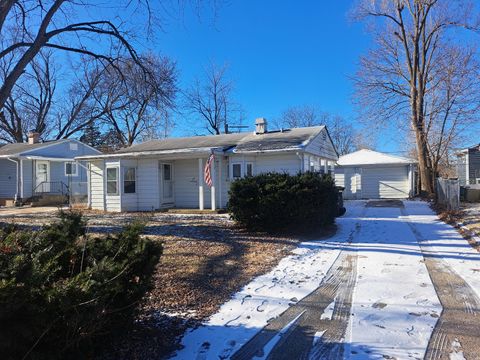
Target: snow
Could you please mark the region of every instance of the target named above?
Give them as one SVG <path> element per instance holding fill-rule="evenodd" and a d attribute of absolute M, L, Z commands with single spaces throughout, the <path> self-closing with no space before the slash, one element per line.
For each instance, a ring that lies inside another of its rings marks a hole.
<path fill-rule="evenodd" d="M 466 360 L 462 351 L 461 350 L 461 343 L 457 340 L 459 339 L 455 339 L 455 341 L 453 341 L 451 347 L 452 351 L 449 356 L 449 359 L 452 360 Z"/>
<path fill-rule="evenodd" d="M 357 283 L 354 291 L 350 322 L 347 337 L 346 356 L 352 359 L 389 358 L 423 358 L 430 336 L 442 309 L 423 261 L 421 251 L 414 235 L 407 224 L 401 220 L 400 208 L 372 208 L 368 208 L 368 218 L 364 218 L 355 245 L 359 253 L 357 269 Z"/>
<path fill-rule="evenodd" d="M 357 254 L 357 279 L 353 292 L 351 314 L 345 340 L 345 359 L 393 358 L 402 359 L 424 357 L 431 334 L 441 313 L 442 308 L 425 265 L 418 238 L 424 239 L 423 247 L 448 263 L 472 288 L 480 297 L 480 254 L 469 245 L 455 229 L 441 221 L 424 201 L 404 201 L 405 209 L 377 207 L 364 208 L 365 201 L 346 201 L 347 214 L 337 220 L 339 231 L 329 240 L 302 242 L 291 255 L 281 260 L 276 268 L 265 275 L 255 278 L 200 327 L 189 331 L 182 340 L 183 349 L 174 354 L 176 359 L 209 358 L 225 359 L 231 356 L 266 325 L 269 320 L 276 317 L 317 288 L 341 251 L 346 250 Z M 287 335 L 298 317 L 287 325 L 266 344 L 261 354 L 262 358 L 267 358 L 270 352 L 280 340 Z M 461 344 L 456 341 L 451 344 L 450 360 L 464 360 Z M 332 321 L 336 302 L 336 298 L 319 316 L 321 321 Z M 312 345 L 321 341 L 325 331 L 316 331 Z M 352 244 L 347 240 L 355 233 Z"/>
<path fill-rule="evenodd" d="M 361 149 L 361 150 L 348 154 L 341 156 L 338 161 L 338 165 L 343 166 L 359 165 L 378 164 L 412 164 L 417 161 L 403 157 L 395 156 L 366 149 Z"/>
<path fill-rule="evenodd" d="M 173 355 L 175 359 L 192 359 L 196 353 L 208 351 L 207 358 L 226 358 L 236 351 L 267 324 L 268 320 L 279 315 L 288 308 L 290 304 L 297 302 L 309 294 L 318 287 L 328 270 L 338 256 L 350 233 L 354 231 L 358 216 L 363 210 L 363 203 L 352 203 L 349 207 L 349 213 L 338 220 L 339 230 L 336 235 L 328 240 L 303 242 L 294 250 L 293 254 L 281 260 L 277 267 L 265 275 L 256 278 L 242 289 L 202 326 L 187 333 L 183 338 L 181 344 L 184 348 Z M 206 350 L 202 346 L 207 340 L 210 347 Z"/>
<path fill-rule="evenodd" d="M 335 304 L 336 300 L 334 298 L 334 301 L 330 304 L 327 307 L 324 312 L 321 316 L 321 320 L 332 320 L 333 314 L 333 312 L 335 308 Z"/>
<path fill-rule="evenodd" d="M 406 201 L 404 202 L 409 221 L 417 225 L 417 229 L 422 236 L 432 248 L 435 253 L 440 255 L 450 266 L 459 275 L 468 283 L 478 296 L 480 296 L 480 253 L 471 247 L 465 239 L 460 235 L 456 229 L 438 219 L 437 215 L 430 209 L 427 203 L 423 202 L 416 202 Z"/>
<path fill-rule="evenodd" d="M 259 357 L 253 357 L 256 359 L 266 359 L 270 353 L 273 349 L 275 347 L 285 334 L 287 334 L 291 328 L 303 315 L 306 311 L 306 309 L 299 314 L 290 322 L 277 334 L 269 341 L 263 349 L 263 356 Z"/>

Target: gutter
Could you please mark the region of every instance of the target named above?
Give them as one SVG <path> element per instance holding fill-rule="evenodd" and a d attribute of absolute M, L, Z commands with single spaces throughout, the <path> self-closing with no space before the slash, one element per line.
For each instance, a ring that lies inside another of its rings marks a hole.
<path fill-rule="evenodd" d="M 214 147 L 208 147 L 204 148 L 196 148 L 188 149 L 186 152 L 185 149 L 165 150 L 160 150 L 146 151 L 118 153 L 111 154 L 93 155 L 75 157 L 75 160 L 93 160 L 97 159 L 120 158 L 131 157 L 136 158 L 142 156 L 167 155 L 193 155 L 198 154 L 209 155 L 213 151 L 218 154 L 219 153 L 223 153 L 223 151 L 219 151 Z"/>

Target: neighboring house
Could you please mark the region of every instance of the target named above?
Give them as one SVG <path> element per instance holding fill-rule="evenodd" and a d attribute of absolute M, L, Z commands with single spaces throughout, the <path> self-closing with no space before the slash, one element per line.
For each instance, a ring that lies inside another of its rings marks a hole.
<path fill-rule="evenodd" d="M 414 196 L 415 180 L 415 160 L 391 155 L 370 150 L 363 149 L 343 156 L 339 158 L 335 172 L 336 185 L 341 186 L 345 188 L 343 195 L 344 199 L 389 199 L 408 198 Z"/>
<path fill-rule="evenodd" d="M 461 186 L 477 184 L 480 184 L 480 144 L 461 150 L 457 154 L 457 175 L 459 179 Z"/>
<path fill-rule="evenodd" d="M 100 154 L 97 150 L 76 140 L 66 139 L 40 143 L 38 133 L 30 133 L 28 143 L 12 143 L 0 147 L 0 204 L 16 201 L 24 201 L 37 195 L 64 194 L 70 193 L 77 196 L 87 195 L 87 175 L 84 164 L 76 163 L 74 159 L 76 156 Z"/>
<path fill-rule="evenodd" d="M 89 208 L 110 211 L 150 211 L 156 209 L 173 207 L 182 208 L 216 209 L 225 207 L 228 200 L 228 191 L 232 181 L 245 176 L 268 172 L 283 172 L 294 174 L 310 170 L 317 171 L 333 171 L 338 156 L 327 130 L 324 126 L 268 131 L 265 118 L 256 119 L 256 131 L 252 133 L 242 133 L 167 139 L 150 141 L 123 149 L 112 154 L 78 157 L 77 160 L 89 161 Z M 204 165 L 211 154 L 215 154 L 211 170 L 213 183 L 211 188 L 204 184 Z"/>

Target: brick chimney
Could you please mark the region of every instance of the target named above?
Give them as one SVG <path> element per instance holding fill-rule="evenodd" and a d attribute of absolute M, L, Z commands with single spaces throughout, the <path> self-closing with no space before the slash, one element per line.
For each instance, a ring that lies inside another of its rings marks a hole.
<path fill-rule="evenodd" d="M 28 143 L 30 144 L 34 144 L 39 143 L 40 134 L 37 132 L 33 132 L 33 131 L 28 133 Z"/>
<path fill-rule="evenodd" d="M 257 118 L 255 122 L 255 133 L 258 134 L 264 134 L 268 132 L 267 127 L 267 120 L 264 118 Z"/>

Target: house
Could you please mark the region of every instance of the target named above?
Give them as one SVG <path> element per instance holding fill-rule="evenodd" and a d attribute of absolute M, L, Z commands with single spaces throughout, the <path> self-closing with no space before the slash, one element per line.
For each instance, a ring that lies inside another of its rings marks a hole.
<path fill-rule="evenodd" d="M 458 151 L 456 155 L 457 157 L 457 175 L 459 179 L 461 186 L 480 184 L 480 143 L 471 147 Z"/>
<path fill-rule="evenodd" d="M 35 196 L 64 195 L 87 196 L 87 174 L 85 168 L 74 160 L 75 156 L 101 154 L 97 150 L 76 140 L 70 139 L 64 139 L 55 141 L 39 142 L 39 133 L 29 133 L 28 143 L 12 143 L 0 147 L 0 205 L 19 201 L 23 202 Z"/>
<path fill-rule="evenodd" d="M 107 211 L 150 211 L 156 209 L 176 207 L 181 208 L 216 209 L 225 207 L 228 200 L 228 191 L 232 181 L 245 176 L 268 172 L 283 172 L 294 174 L 310 170 L 317 171 L 333 171 L 338 156 L 325 126 L 298 128 L 268 131 L 266 119 L 261 118 L 256 120 L 256 131 L 252 133 L 241 133 L 155 140 L 132 146 L 110 154 L 77 157 L 77 160 L 87 161 L 89 170 L 89 208 Z M 211 167 L 212 187 L 207 186 L 204 181 L 204 173 L 205 163 L 212 153 L 214 157 Z"/>
<path fill-rule="evenodd" d="M 341 186 L 345 188 L 343 195 L 344 199 L 399 199 L 412 197 L 415 193 L 415 160 L 364 149 L 339 157 L 335 174 L 336 185 Z"/>

